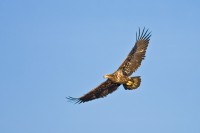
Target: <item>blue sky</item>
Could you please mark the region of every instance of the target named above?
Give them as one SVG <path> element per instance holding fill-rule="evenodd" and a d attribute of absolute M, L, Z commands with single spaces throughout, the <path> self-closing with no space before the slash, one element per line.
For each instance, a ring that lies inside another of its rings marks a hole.
<path fill-rule="evenodd" d="M 108 133 L 112 132 L 119 133 L 129 133 L 133 132 L 142 133 L 186 133 L 190 132 L 195 133 L 200 133 L 200 108 L 199 104 L 200 98 L 200 87 L 199 83 L 200 67 L 200 46 L 199 42 L 200 28 L 199 1 L 195 0 L 189 2 L 185 0 L 152 1 L 142 0 L 138 1 L 130 0 L 117 0 L 113 1 L 105 0 L 79 0 L 75 1 L 69 0 L 59 0 L 55 1 L 49 0 L 21 0 L 15 1 L 0 0 L 0 97 L 0 133 L 7 133 L 78 133 L 82 132 L 93 133 Z M 122 86 L 115 92 L 105 98 L 78 105 L 71 104 L 64 98 L 67 96 L 79 97 L 86 93 L 99 84 L 104 81 L 103 75 L 115 71 L 125 58 L 135 42 L 135 34 L 138 30 L 138 27 L 145 27 L 149 28 L 152 32 L 152 35 L 145 59 L 142 63 L 142 65 L 134 75 L 140 75 L 142 78 L 142 84 L 137 90 L 131 91 L 125 91 Z"/>

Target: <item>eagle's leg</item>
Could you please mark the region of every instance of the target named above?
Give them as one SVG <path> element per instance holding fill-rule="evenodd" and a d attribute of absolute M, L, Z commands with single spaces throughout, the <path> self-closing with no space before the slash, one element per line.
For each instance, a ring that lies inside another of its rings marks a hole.
<path fill-rule="evenodd" d="M 126 90 L 129 89 L 127 90 L 132 90 L 138 88 L 140 86 L 141 80 L 140 76 L 136 76 L 138 77 L 131 77 L 129 81 L 124 84 L 123 85 Z"/>

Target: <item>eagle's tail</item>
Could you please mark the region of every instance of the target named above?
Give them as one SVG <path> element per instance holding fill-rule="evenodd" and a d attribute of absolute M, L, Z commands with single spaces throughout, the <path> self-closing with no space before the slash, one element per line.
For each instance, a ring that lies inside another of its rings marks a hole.
<path fill-rule="evenodd" d="M 137 77 L 131 77 L 131 79 L 125 84 L 123 84 L 124 88 L 127 90 L 132 90 L 138 88 L 140 86 L 141 80 L 140 76 L 135 76 Z"/>

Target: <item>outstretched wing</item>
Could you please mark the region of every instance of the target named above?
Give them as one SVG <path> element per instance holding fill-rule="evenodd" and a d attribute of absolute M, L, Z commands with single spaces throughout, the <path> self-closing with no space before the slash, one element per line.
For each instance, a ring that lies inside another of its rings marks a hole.
<path fill-rule="evenodd" d="M 122 70 L 123 74 L 127 76 L 129 76 L 134 72 L 136 71 L 139 66 L 140 66 L 143 59 L 144 59 L 147 47 L 151 36 L 151 32 L 148 32 L 148 28 L 146 31 L 145 29 L 145 27 L 142 31 L 142 33 L 140 33 L 140 29 L 139 28 L 139 32 L 138 36 L 136 32 L 136 41 L 135 45 L 128 55 L 124 62 L 121 65 L 118 69 L 117 71 L 120 70 Z"/>
<path fill-rule="evenodd" d="M 92 100 L 99 98 L 102 98 L 115 91 L 120 85 L 121 84 L 114 83 L 110 80 L 109 79 L 107 80 L 106 81 L 102 83 L 98 86 L 86 94 L 79 98 L 67 97 L 67 99 L 76 103 L 82 103 Z"/>

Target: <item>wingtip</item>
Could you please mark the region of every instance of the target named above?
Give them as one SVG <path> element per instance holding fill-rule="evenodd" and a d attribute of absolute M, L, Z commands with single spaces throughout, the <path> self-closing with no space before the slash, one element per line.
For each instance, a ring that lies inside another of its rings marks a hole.
<path fill-rule="evenodd" d="M 140 28 L 139 26 L 138 35 L 136 31 L 136 41 L 141 40 L 145 40 L 149 41 L 151 36 L 151 30 L 149 33 L 149 29 L 147 29 L 144 27 L 141 33 Z"/>
<path fill-rule="evenodd" d="M 76 98 L 68 96 L 68 97 L 65 98 L 69 101 L 67 102 L 70 102 L 75 104 L 79 104 L 84 102 L 79 98 Z"/>

